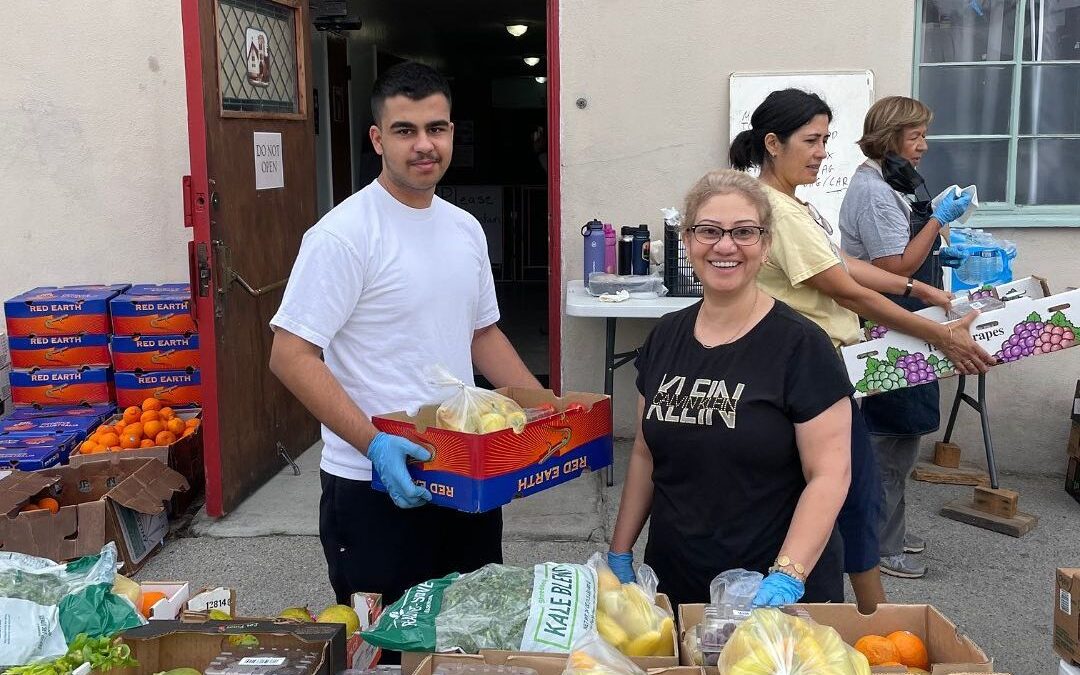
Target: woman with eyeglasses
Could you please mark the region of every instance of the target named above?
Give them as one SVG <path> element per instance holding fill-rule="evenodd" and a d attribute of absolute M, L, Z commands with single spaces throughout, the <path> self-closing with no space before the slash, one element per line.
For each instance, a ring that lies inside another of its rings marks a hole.
<path fill-rule="evenodd" d="M 830 238 L 832 227 L 811 205 L 795 197 L 798 185 L 813 184 L 825 159 L 832 111 L 819 96 L 795 88 L 772 92 L 751 116 L 751 128 L 741 132 L 733 141 L 728 154 L 732 167 L 743 171 L 757 166 L 774 214 L 774 235 L 768 258 L 757 278 L 760 289 L 822 326 L 836 348 L 861 341 L 859 315 L 938 346 L 963 374 L 985 372 L 994 360 L 972 340 L 969 328 L 977 313 L 972 313 L 957 322 L 942 325 L 911 313 L 890 301 L 882 293 L 917 298 L 927 304 L 946 306 L 951 296 L 933 286 L 844 255 Z M 885 599 L 879 571 L 879 520 L 882 507 L 882 487 L 869 436 L 858 407 L 852 402 L 851 485 L 838 522 L 844 541 L 844 570 L 848 575 L 861 612 L 871 612 Z"/>
<path fill-rule="evenodd" d="M 762 186 L 752 177 L 734 170 L 717 170 L 702 177 L 686 196 L 682 236 L 688 257 L 703 288 L 702 301 L 660 319 L 637 357 L 638 425 L 608 560 L 612 569 L 623 582 L 634 579 L 632 549 L 647 519 L 651 519 L 644 559 L 657 572 L 661 588 L 675 604 L 709 602 L 709 583 L 718 573 L 739 567 L 767 574 L 753 603 L 758 606 L 786 605 L 802 598 L 811 602 L 843 601 L 842 545 L 834 524 L 848 487 L 852 385 L 825 332 L 812 321 L 758 289 L 756 279 L 773 243 L 771 206 Z"/>

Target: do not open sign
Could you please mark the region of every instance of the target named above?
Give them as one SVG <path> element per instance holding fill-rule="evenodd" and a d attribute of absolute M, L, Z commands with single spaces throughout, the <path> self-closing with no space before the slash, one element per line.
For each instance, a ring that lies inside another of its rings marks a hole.
<path fill-rule="evenodd" d="M 284 188 L 284 176 L 282 152 L 282 133 L 254 132 L 254 150 L 255 184 L 256 190 L 279 188 Z"/>

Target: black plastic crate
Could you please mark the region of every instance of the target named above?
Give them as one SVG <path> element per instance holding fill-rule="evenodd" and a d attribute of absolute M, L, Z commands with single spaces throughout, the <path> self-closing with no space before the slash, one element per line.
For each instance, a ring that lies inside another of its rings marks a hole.
<path fill-rule="evenodd" d="M 664 283 L 668 290 L 668 295 L 675 297 L 701 297 L 703 293 L 701 282 L 697 277 L 688 258 L 683 241 L 676 226 L 664 225 Z"/>

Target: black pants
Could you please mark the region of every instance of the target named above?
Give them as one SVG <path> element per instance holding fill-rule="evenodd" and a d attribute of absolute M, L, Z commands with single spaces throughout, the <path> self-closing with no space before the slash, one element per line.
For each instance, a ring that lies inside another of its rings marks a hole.
<path fill-rule="evenodd" d="M 395 506 L 388 495 L 373 489 L 370 482 L 345 479 L 322 471 L 321 475 L 322 493 L 320 503 L 320 537 L 329 570 L 329 578 L 339 603 L 349 605 L 352 592 L 375 592 L 383 595 L 384 608 L 399 599 L 408 587 L 455 572 L 468 573 L 489 563 L 502 563 L 502 514 L 500 508 L 480 514 L 469 514 L 431 505 L 410 509 L 401 509 Z"/>

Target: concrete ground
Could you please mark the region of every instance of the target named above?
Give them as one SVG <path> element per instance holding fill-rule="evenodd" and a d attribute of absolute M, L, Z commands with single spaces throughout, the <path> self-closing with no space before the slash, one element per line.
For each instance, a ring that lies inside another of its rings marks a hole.
<path fill-rule="evenodd" d="M 972 488 L 909 482 L 908 507 L 910 528 L 930 541 L 924 559 L 932 571 L 922 580 L 884 579 L 889 599 L 899 603 L 932 603 L 996 660 L 997 671 L 1027 675 L 1056 674 L 1058 661 L 1051 648 L 1054 571 L 1058 566 L 1080 566 L 1080 506 L 1064 492 L 1061 477 L 1001 474 L 1001 486 L 1019 490 L 1021 510 L 1039 516 L 1039 524 L 1030 534 L 1017 539 L 949 520 L 936 515 L 945 501 L 969 495 Z M 172 534 L 164 549 L 137 574 L 139 580 L 186 580 L 195 586 L 225 585 L 237 589 L 241 611 L 248 615 L 272 615 L 284 607 L 305 604 L 317 609 L 333 602 L 317 533 L 318 447 L 300 457 L 301 476 L 285 470 L 228 517 L 215 521 L 200 514 Z M 593 552 L 605 550 L 618 508 L 620 485 L 605 489 L 599 475 L 591 475 L 510 505 L 505 511 L 504 555 L 507 563 L 525 565 L 548 560 L 585 561 Z M 629 443 L 617 443 L 616 478 L 624 476 Z M 638 544 L 638 561 L 646 535 Z"/>

